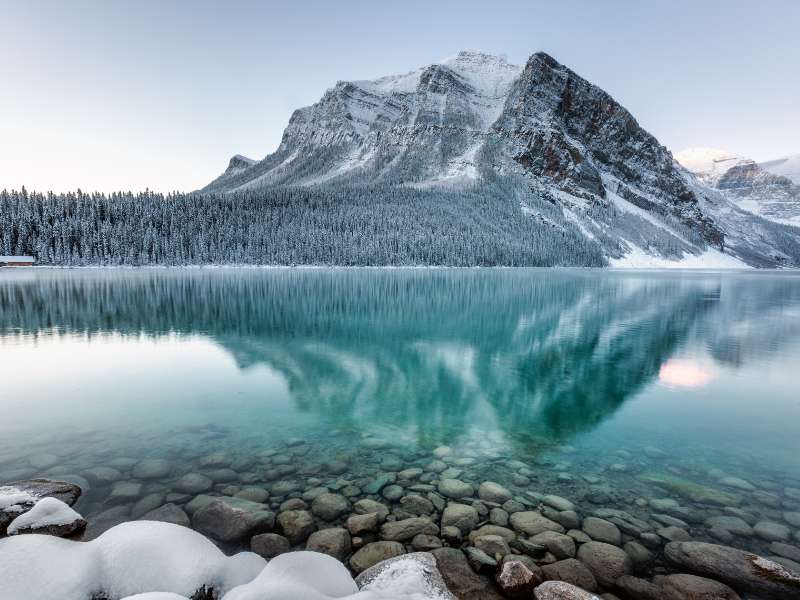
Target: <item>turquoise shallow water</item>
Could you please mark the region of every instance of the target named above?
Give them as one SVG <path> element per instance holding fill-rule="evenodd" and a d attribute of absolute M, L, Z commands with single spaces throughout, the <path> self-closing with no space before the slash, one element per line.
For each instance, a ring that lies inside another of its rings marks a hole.
<path fill-rule="evenodd" d="M 668 497 L 706 517 L 733 505 L 772 522 L 800 505 L 793 490 L 800 486 L 800 276 L 783 273 L 678 273 L 547 270 L 250 269 L 52 270 L 0 271 L 0 482 L 42 475 L 70 478 L 90 484 L 78 507 L 100 531 L 106 522 L 128 518 L 136 497 L 112 498 L 110 489 L 118 481 L 142 482 L 140 495 L 175 492 L 174 483 L 183 473 L 215 471 L 213 493 L 231 493 L 243 485 L 270 489 L 272 505 L 319 485 L 360 487 L 385 473 L 429 465 L 436 447 L 449 446 L 448 474 L 469 481 L 496 480 L 522 496 L 528 491 L 554 493 L 591 505 L 641 510 L 650 499 Z M 135 464 L 145 458 L 167 458 L 172 468 L 167 475 L 139 481 L 133 474 Z M 744 537 L 732 543 L 766 553 L 767 541 Z M 116 469 L 114 481 L 96 477 L 97 466 Z M 698 517 L 691 533 L 700 540 L 708 537 Z M 711 504 L 686 481 L 718 496 Z M 229 456 L 227 461 L 202 460 L 215 453 Z"/>

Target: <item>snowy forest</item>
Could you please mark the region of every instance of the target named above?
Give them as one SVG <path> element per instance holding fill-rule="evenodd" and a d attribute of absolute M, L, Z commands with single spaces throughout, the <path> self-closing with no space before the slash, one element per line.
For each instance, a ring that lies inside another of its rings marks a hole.
<path fill-rule="evenodd" d="M 417 190 L 409 187 L 391 186 L 284 188 L 224 194 L 91 193 L 39 194 L 22 191 L 0 192 L 0 254 L 32 255 L 42 265 L 198 265 L 221 264 L 308 265 L 414 265 L 603 266 L 606 262 L 599 244 L 588 241 L 573 224 L 565 221 L 549 202 L 543 202 L 550 218 L 534 218 L 506 195 L 487 189 L 452 191 Z"/>

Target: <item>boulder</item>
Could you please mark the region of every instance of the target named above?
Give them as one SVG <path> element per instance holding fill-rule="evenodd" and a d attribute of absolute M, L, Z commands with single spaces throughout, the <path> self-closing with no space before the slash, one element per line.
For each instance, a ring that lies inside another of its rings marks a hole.
<path fill-rule="evenodd" d="M 398 542 L 392 541 L 379 541 L 367 544 L 356 552 L 350 559 L 350 565 L 356 573 L 360 573 L 369 568 L 385 560 L 404 554 L 405 550 L 404 546 Z"/>
<path fill-rule="evenodd" d="M 466 535 L 476 527 L 479 521 L 479 516 L 477 511 L 474 507 L 463 504 L 453 503 L 449 503 L 445 508 L 442 515 L 441 522 L 441 527 L 452 526 L 456 527 L 461 531 L 462 535 Z"/>
<path fill-rule="evenodd" d="M 694 600 L 698 599 L 731 600 L 740 600 L 740 596 L 726 584 L 710 579 L 688 574 L 674 574 L 664 577 L 661 581 L 664 600 Z"/>
<path fill-rule="evenodd" d="M 316 531 L 309 536 L 306 545 L 306 550 L 320 552 L 326 554 L 344 562 L 351 551 L 351 538 L 349 532 L 343 528 L 328 528 Z"/>
<path fill-rule="evenodd" d="M 338 494 L 328 493 L 322 493 L 315 497 L 312 502 L 311 509 L 314 515 L 326 521 L 333 521 L 346 513 L 350 510 L 350 502 L 343 496 Z"/>
<path fill-rule="evenodd" d="M 470 566 L 465 555 L 461 550 L 453 548 L 442 548 L 431 551 L 436 561 L 438 569 L 450 592 L 460 600 L 504 600 L 495 588 L 491 580 L 476 573 Z"/>
<path fill-rule="evenodd" d="M 608 543 L 608 544 L 619 545 L 622 543 L 622 535 L 618 527 L 612 522 L 596 517 L 586 517 L 583 521 L 581 529 L 591 538 L 596 541 Z"/>
<path fill-rule="evenodd" d="M 361 515 L 355 514 L 350 516 L 346 522 L 346 527 L 352 535 L 359 536 L 363 535 L 367 533 L 376 531 L 380 523 L 379 514 L 374 512 Z"/>
<path fill-rule="evenodd" d="M 536 587 L 542 583 L 542 576 L 540 571 L 536 572 L 521 562 L 512 560 L 513 561 L 503 562 L 501 569 L 496 575 L 495 580 L 503 595 L 511 600 L 530 600 Z"/>
<path fill-rule="evenodd" d="M 72 483 L 39 478 L 14 482 L 7 485 L 0 486 L 0 538 L 6 534 L 6 529 L 13 520 L 29 510 L 42 498 L 54 498 L 69 506 L 73 506 L 81 495 L 82 491 L 78 485 Z"/>
<path fill-rule="evenodd" d="M 546 580 L 556 580 L 566 582 L 587 590 L 592 591 L 597 590 L 597 581 L 593 574 L 586 565 L 573 558 L 566 559 L 542 566 L 542 571 Z"/>
<path fill-rule="evenodd" d="M 364 570 L 357 576 L 356 582 L 360 590 L 369 590 L 373 582 L 379 581 L 384 573 L 389 569 L 390 575 L 399 562 L 403 563 L 403 572 L 407 572 L 411 569 L 418 571 L 426 583 L 427 595 L 438 600 L 457 600 L 449 591 L 437 567 L 436 560 L 429 552 L 415 552 L 386 559 L 375 565 Z"/>
<path fill-rule="evenodd" d="M 481 500 L 502 504 L 511 499 L 512 495 L 508 489 L 497 483 L 489 481 L 481 483 L 478 489 L 478 495 Z"/>
<path fill-rule="evenodd" d="M 190 520 L 186 512 L 176 505 L 172 503 L 167 503 L 146 513 L 141 516 L 140 520 L 147 520 L 171 523 L 187 527 L 190 527 Z"/>
<path fill-rule="evenodd" d="M 251 550 L 265 559 L 269 560 L 281 554 L 287 553 L 291 550 L 291 546 L 287 538 L 278 534 L 272 533 L 266 533 L 253 536 L 250 541 L 250 546 Z"/>
<path fill-rule="evenodd" d="M 534 591 L 534 596 L 535 600 L 600 600 L 599 597 L 579 587 L 563 581 L 547 581 L 537 587 Z"/>
<path fill-rule="evenodd" d="M 278 514 L 277 519 L 277 523 L 279 528 L 293 546 L 305 541 L 314 530 L 314 519 L 310 512 L 303 510 L 288 510 Z"/>
<path fill-rule="evenodd" d="M 691 573 L 709 577 L 727 584 L 739 593 L 747 593 L 777 600 L 800 596 L 800 574 L 792 573 L 779 564 L 760 556 L 734 548 L 702 542 L 670 542 L 665 546 L 664 553 L 667 560 L 672 564 Z"/>
<path fill-rule="evenodd" d="M 230 497 L 225 497 L 214 501 L 195 512 L 192 518 L 194 528 L 221 542 L 232 543 L 241 543 L 249 540 L 253 535 L 270 531 L 275 525 L 275 515 L 264 505 L 242 499 Z"/>
<path fill-rule="evenodd" d="M 563 526 L 545 517 L 540 513 L 536 511 L 523 511 L 521 512 L 516 512 L 510 516 L 510 523 L 515 530 L 530 536 L 534 536 L 544 531 L 553 531 L 564 534 L 565 530 Z"/>
<path fill-rule="evenodd" d="M 543 546 L 558 559 L 573 558 L 576 553 L 576 547 L 575 540 L 571 537 L 567 535 L 551 531 L 546 531 L 530 538 L 530 542 Z"/>
<path fill-rule="evenodd" d="M 422 534 L 435 535 L 439 533 L 439 528 L 429 519 L 425 517 L 414 517 L 398 521 L 388 522 L 383 524 L 380 530 L 380 535 L 383 540 L 396 541 L 400 542 L 409 541 L 418 534 Z"/>
<path fill-rule="evenodd" d="M 607 587 L 612 587 L 617 578 L 632 572 L 632 561 L 624 550 L 616 546 L 601 542 L 593 541 L 582 545 L 578 548 L 577 558 L 588 567 L 600 585 Z"/>
<path fill-rule="evenodd" d="M 472 497 L 474 490 L 473 486 L 470 484 L 457 479 L 451 479 L 445 478 L 440 481 L 437 488 L 440 494 L 448 498 L 457 499 Z"/>
<path fill-rule="evenodd" d="M 137 479 L 158 479 L 168 477 L 172 469 L 171 463 L 163 459 L 144 459 L 135 465 L 132 472 L 132 476 Z"/>
<path fill-rule="evenodd" d="M 29 510 L 16 517 L 7 527 L 8 535 L 29 534 L 43 534 L 64 537 L 73 535 L 85 529 L 87 524 L 83 517 L 59 499 L 51 497 L 41 499 Z"/>
<path fill-rule="evenodd" d="M 180 492 L 188 494 L 199 494 L 210 490 L 213 486 L 213 482 L 210 478 L 198 473 L 189 473 L 179 478 L 174 485 L 174 489 Z"/>

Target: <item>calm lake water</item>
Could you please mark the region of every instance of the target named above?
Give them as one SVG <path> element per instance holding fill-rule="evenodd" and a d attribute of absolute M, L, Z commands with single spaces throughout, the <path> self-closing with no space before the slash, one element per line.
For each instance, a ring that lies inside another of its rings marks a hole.
<path fill-rule="evenodd" d="M 133 504 L 148 494 L 183 505 L 194 495 L 174 486 L 185 473 L 204 472 L 215 482 L 211 494 L 231 494 L 248 485 L 271 491 L 271 505 L 319 486 L 365 496 L 370 482 L 406 468 L 422 468 L 422 482 L 447 475 L 477 484 L 488 479 L 509 487 L 518 499 L 530 499 L 528 492 L 557 494 L 574 500 L 584 512 L 597 507 L 621 508 L 648 519 L 653 498 L 686 521 L 696 539 L 712 539 L 702 524 L 705 517 L 737 511 L 779 523 L 783 512 L 800 507 L 800 502 L 800 371 L 800 276 L 788 273 L 630 273 L 586 270 L 172 269 L 136 270 L 34 270 L 0 271 L 0 483 L 39 475 L 70 479 L 88 488 L 76 508 L 90 520 L 90 536 L 112 523 L 137 516 Z M 143 475 L 135 466 L 144 459 L 167 459 L 168 472 Z M 769 555 L 768 542 L 753 536 L 726 542 Z M 440 446 L 446 472 L 429 466 Z M 119 481 L 142 484 L 113 494 Z"/>

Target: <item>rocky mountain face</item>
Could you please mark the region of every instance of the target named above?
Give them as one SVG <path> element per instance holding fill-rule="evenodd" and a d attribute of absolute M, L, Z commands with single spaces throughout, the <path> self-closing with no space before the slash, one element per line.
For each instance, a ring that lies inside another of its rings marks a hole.
<path fill-rule="evenodd" d="M 792 170 L 791 158 L 758 164 L 753 160 L 719 151 L 714 155 L 706 154 L 706 160 L 699 159 L 697 149 L 690 149 L 676 154 L 676 159 L 695 173 L 700 180 L 708 186 L 721 192 L 740 208 L 775 222 L 793 225 L 800 225 L 800 186 L 789 177 L 773 172 L 782 170 L 791 174 Z"/>
<path fill-rule="evenodd" d="M 765 265 L 800 264 L 800 256 L 783 241 L 773 243 L 771 238 L 784 235 L 770 231 L 756 241 L 725 229 L 721 220 L 736 228 L 754 216 L 739 211 L 738 201 L 724 189 L 691 175 L 674 160 L 670 152 L 638 124 L 634 117 L 608 94 L 543 52 L 535 53 L 524 66 L 514 66 L 502 58 L 478 52 L 461 52 L 455 57 L 405 74 L 368 81 L 339 82 L 312 106 L 298 109 L 292 116 L 277 150 L 257 163 L 236 155 L 225 172 L 201 191 L 227 193 L 279 186 L 362 185 L 409 186 L 423 190 L 460 189 L 491 186 L 519 204 L 519 209 L 555 232 L 575 229 L 613 261 L 636 255 L 678 260 L 686 256 L 725 252 L 744 261 Z"/>

